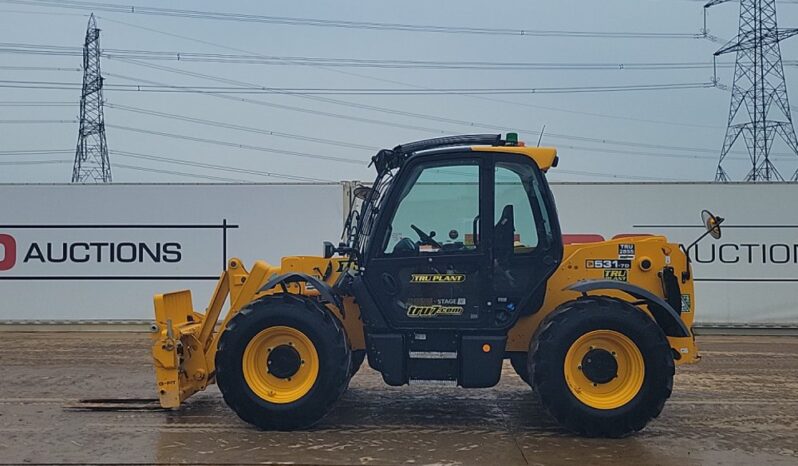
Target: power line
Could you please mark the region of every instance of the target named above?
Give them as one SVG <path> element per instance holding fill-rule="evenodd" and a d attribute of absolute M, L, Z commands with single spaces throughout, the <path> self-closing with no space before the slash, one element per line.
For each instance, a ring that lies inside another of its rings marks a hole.
<path fill-rule="evenodd" d="M 273 153 L 283 155 L 316 159 L 365 166 L 366 161 L 357 160 L 353 159 L 294 151 L 252 145 L 206 138 L 202 138 L 177 134 L 173 133 L 168 133 L 152 130 L 119 125 L 106 124 L 105 127 L 121 130 L 170 138 L 186 140 L 196 142 L 223 146 L 256 151 Z"/>
<path fill-rule="evenodd" d="M 319 96 L 309 96 L 295 95 L 297 97 L 355 108 L 456 125 L 481 128 L 500 131 L 506 131 L 508 127 L 483 122 L 469 121 L 431 115 L 345 101 Z M 703 149 L 615 140 L 602 138 L 594 138 L 547 132 L 545 136 L 560 139 L 635 147 L 693 152 L 716 153 L 711 149 Z M 313 111 L 299 107 L 288 106 L 247 98 L 236 98 L 241 101 L 253 104 L 309 113 L 336 118 L 352 119 L 356 121 L 401 127 L 408 126 L 381 120 L 359 118 L 348 115 Z M 200 78 L 223 83 L 243 85 L 252 85 L 254 84 L 206 74 L 186 71 L 166 66 L 140 62 L 135 60 L 121 60 L 125 62 L 149 68 Z M 420 129 L 424 131 L 445 134 L 451 132 L 443 129 L 422 127 L 413 127 L 410 129 Z M 515 128 L 521 132 L 539 135 L 541 130 L 533 129 Z M 233 97 L 221 94 L 205 93 L 205 95 L 212 95 L 222 98 L 237 99 Z"/>
<path fill-rule="evenodd" d="M 193 52 L 165 52 L 134 50 L 115 50 L 105 49 L 102 55 L 112 58 L 126 58 L 155 61 L 169 61 L 263 65 L 298 66 L 310 66 L 403 69 L 500 70 L 512 71 L 527 70 L 652 70 L 675 69 L 713 69 L 713 62 L 647 62 L 640 63 L 608 62 L 601 63 L 593 62 L 560 63 L 542 62 L 502 62 L 480 61 L 448 61 L 383 59 L 335 58 L 295 56 L 275 56 L 232 54 L 220 54 Z M 721 63 L 715 66 L 733 66 L 733 64 Z"/>
<path fill-rule="evenodd" d="M 327 97 L 294 95 L 306 99 L 356 108 L 409 117 L 429 120 L 456 125 L 467 126 L 471 128 L 478 127 L 505 132 L 509 127 L 486 123 L 462 120 L 404 111 L 395 109 L 344 101 Z M 585 142 L 674 151 L 701 153 L 716 153 L 714 149 L 695 148 L 632 142 L 598 138 L 592 138 L 547 132 L 547 137 L 553 137 L 557 139 L 574 140 Z M 120 59 L 122 61 L 144 67 L 208 80 L 227 84 L 256 86 L 256 84 L 239 81 L 201 73 L 187 71 L 167 66 L 141 62 L 136 60 Z M 274 104 L 260 100 L 230 97 L 221 94 L 203 93 L 221 98 L 236 99 L 253 104 L 270 106 L 283 109 L 313 113 L 317 112 L 297 107 Z M 338 118 L 351 119 L 390 126 L 406 127 L 403 125 L 372 119 L 360 119 L 347 115 L 323 112 L 323 116 Z M 430 132 L 446 134 L 451 132 L 441 129 L 415 127 L 411 129 L 419 129 Z M 518 131 L 539 135 L 540 130 L 517 128 Z M 114 76 L 135 81 L 139 80 L 151 83 L 157 82 L 119 75 Z"/>
<path fill-rule="evenodd" d="M 193 37 L 134 24 L 124 21 L 104 18 L 105 21 L 136 29 L 191 42 L 240 53 L 255 54 L 255 52 Z M 574 114 L 582 114 L 602 118 L 610 118 L 622 120 L 628 120 L 632 118 L 621 116 L 554 108 L 526 103 L 515 100 L 506 100 L 495 97 L 473 96 L 465 96 L 470 98 L 529 108 L 537 108 Z M 376 81 L 415 87 L 420 87 L 405 82 L 371 76 L 338 69 L 320 66 L 314 66 L 316 68 L 335 73 Z M 176 73 L 198 76 L 221 82 L 232 82 L 218 77 L 187 72 L 169 67 L 158 68 L 154 65 L 131 60 L 128 62 L 143 66 L 147 66 Z M 306 96 L 305 98 L 348 106 L 356 106 L 356 103 L 317 96 Z M 635 118 L 636 123 L 647 122 L 657 124 L 667 124 L 677 126 L 701 126 L 687 123 L 667 122 Z M 261 101 L 249 101 L 250 104 L 269 105 Z M 432 132 L 444 134 L 448 132 L 441 130 L 432 130 Z M 378 111 L 386 112 L 393 109 L 382 108 Z M 416 128 L 422 131 L 430 131 L 426 128 Z M 229 98 L 231 97 L 218 95 L 219 98 Z M 540 134 L 536 131 L 528 131 L 533 134 Z M 376 124 L 386 124 L 383 122 L 372 122 Z M 347 118 L 347 116 L 341 116 L 335 118 Z M 280 108 L 273 104 L 272 108 Z M 467 125 L 473 127 L 473 122 Z M 238 81 L 231 81 L 237 83 L 242 83 Z"/>
<path fill-rule="evenodd" d="M 729 68 L 734 67 L 734 62 L 605 62 L 517 62 L 483 61 L 412 60 L 390 59 L 367 59 L 348 57 L 277 56 L 258 54 L 220 54 L 205 52 L 159 51 L 128 49 L 102 49 L 102 56 L 112 58 L 125 58 L 154 61 L 171 61 L 250 64 L 255 65 L 285 65 L 328 67 L 403 68 L 420 69 L 447 69 L 506 70 L 510 71 L 529 70 L 666 70 Z M 15 54 L 30 54 L 64 56 L 81 56 L 82 52 L 79 47 L 23 43 L 0 43 L 0 53 Z M 80 68 L 36 67 L 4 67 L 0 69 L 18 69 L 64 71 L 80 71 Z M 784 66 L 798 66 L 798 60 L 784 60 Z M 133 27 L 141 27 L 122 22 L 118 22 Z"/>
<path fill-rule="evenodd" d="M 581 114 L 594 117 L 618 119 L 627 121 L 631 120 L 637 123 L 645 122 L 660 125 L 699 127 L 699 126 L 716 128 L 718 126 L 703 125 L 692 123 L 685 123 L 636 118 L 592 112 L 585 112 L 566 109 L 554 108 L 526 103 L 515 100 L 507 100 L 494 97 L 476 96 L 465 96 L 469 98 L 497 102 L 505 104 L 530 108 L 535 108 L 572 114 Z M 184 35 L 164 31 L 113 19 L 105 18 L 106 21 L 137 29 L 201 44 L 233 51 L 245 53 L 252 55 L 254 52 Z M 419 88 L 424 88 L 399 81 L 381 78 L 320 66 L 314 67 L 341 74 L 377 81 L 403 85 Z M 182 72 L 174 68 L 149 65 L 131 60 L 122 60 L 142 66 L 147 66 L 181 74 L 203 77 L 221 82 L 244 84 L 239 81 L 222 80 L 217 77 L 195 73 Z M 354 107 L 359 107 L 356 103 L 315 96 L 304 96 L 304 98 Z M 371 109 L 388 113 L 393 113 L 394 109 L 389 109 L 377 107 Z M 447 133 L 447 131 L 439 130 L 431 132 Z M 538 131 L 530 130 L 531 134 L 538 134 Z M 264 105 L 269 105 L 261 101 L 256 103 Z M 417 128 L 426 132 L 427 128 Z M 372 122 L 378 124 L 386 124 L 382 122 Z M 466 125 L 473 127 L 473 122 Z M 247 101 L 253 104 L 257 101 Z M 501 131 L 506 127 L 499 127 Z M 348 118 L 343 115 L 339 118 Z"/>
<path fill-rule="evenodd" d="M 56 164 L 60 164 L 71 163 L 71 160 L 30 160 L 26 161 L 0 161 L 0 165 L 5 166 L 20 166 L 35 165 Z"/>
<path fill-rule="evenodd" d="M 411 130 L 443 134 L 450 132 L 442 129 L 435 129 L 414 125 L 405 124 L 370 118 L 357 117 L 353 115 L 330 112 L 294 106 L 286 105 L 243 97 L 220 94 L 211 92 L 195 91 L 194 92 L 201 95 L 209 96 L 241 103 L 241 102 L 283 110 L 287 110 L 310 115 L 327 117 L 332 118 L 386 126 Z M 135 78 L 125 77 L 121 75 L 114 75 L 121 78 L 164 85 L 161 83 L 141 78 Z M 183 73 L 178 70 L 173 72 Z"/>
<path fill-rule="evenodd" d="M 115 155 L 155 161 L 173 164 L 223 171 L 268 177 L 282 178 L 288 180 L 308 182 L 331 182 L 331 180 L 319 178 L 306 177 L 273 172 L 239 168 L 198 162 L 188 161 L 127 151 L 113 150 L 110 152 Z"/>
<path fill-rule="evenodd" d="M 58 16 L 83 17 L 88 17 L 88 14 L 69 13 L 63 12 L 41 11 L 15 10 L 7 9 L 0 9 L 0 13 L 24 14 L 35 15 Z"/>
<path fill-rule="evenodd" d="M 77 105 L 77 102 L 51 101 L 0 101 L 0 107 L 73 107 Z"/>
<path fill-rule="evenodd" d="M 557 169 L 555 173 L 562 173 L 581 176 L 586 176 L 629 180 L 652 181 L 682 181 L 671 178 L 665 178 L 642 176 L 614 174 L 599 172 Z"/>
<path fill-rule="evenodd" d="M 505 131 L 509 126 L 500 126 L 493 124 L 455 119 L 399 110 L 395 108 L 390 108 L 368 105 L 320 96 L 303 96 L 297 95 L 296 97 L 367 110 L 470 127 L 478 127 L 494 130 Z M 656 145 L 626 141 L 613 140 L 602 138 L 590 138 L 548 132 L 547 137 L 558 139 L 573 140 L 625 146 L 673 150 L 680 150 L 695 151 L 695 148 L 684 148 L 677 146 Z M 212 81 L 231 84 L 252 86 L 252 83 L 228 79 L 202 73 L 190 72 L 167 66 L 132 60 L 122 59 L 121 61 L 144 67 L 205 79 Z M 166 32 L 151 28 L 114 20 L 107 20 L 123 25 L 181 39 L 239 52 L 250 53 L 249 51 L 183 35 Z M 336 114 L 331 112 L 323 112 L 318 114 L 335 118 L 349 119 L 390 126 L 403 127 L 407 126 L 384 121 L 354 118 L 349 115 Z M 315 112 L 305 109 L 266 102 L 260 100 L 239 98 L 243 102 L 295 111 L 310 113 Z M 419 129 L 423 131 L 445 134 L 450 131 L 435 129 L 414 127 L 409 129 Z M 540 131 L 536 129 L 515 128 L 520 131 L 539 136 Z M 350 74 L 379 81 L 384 81 L 383 79 L 335 70 L 330 70 L 345 74 Z M 698 149 L 699 152 L 715 153 L 710 149 Z M 216 95 L 221 98 L 234 98 L 231 96 Z M 475 95 L 473 98 L 487 99 Z"/>
<path fill-rule="evenodd" d="M 156 111 L 116 104 L 106 103 L 106 108 L 110 108 L 175 120 L 179 120 L 216 127 L 263 134 L 284 136 L 290 139 L 309 140 L 316 142 L 328 144 L 335 144 L 340 142 L 285 133 L 276 133 L 270 130 L 265 130 L 192 117 L 170 113 Z M 648 157 L 692 159 L 715 159 L 711 156 L 707 156 L 680 154 L 667 154 L 616 149 L 611 149 L 592 147 L 569 145 L 557 145 L 561 148 L 567 148 L 588 151 L 595 151 L 604 152 L 612 154 L 624 154 Z M 365 146 L 354 144 L 355 148 L 370 150 L 380 150 L 375 146 Z M 345 146 L 349 143 L 340 143 Z M 743 158 L 736 158 L 742 161 Z"/>
<path fill-rule="evenodd" d="M 153 61 L 171 61 L 262 65 L 338 67 L 405 69 L 441 69 L 461 70 L 465 69 L 509 71 L 530 70 L 572 70 L 576 71 L 593 70 L 599 71 L 604 70 L 618 71 L 631 70 L 682 70 L 728 68 L 735 66 L 733 62 L 577 62 L 520 62 L 420 60 L 380 59 L 368 59 L 344 57 L 277 56 L 257 54 L 221 54 L 205 52 L 159 51 L 128 49 L 102 49 L 102 56 L 109 58 L 124 58 Z M 17 54 L 31 54 L 65 56 L 80 56 L 82 53 L 79 47 L 73 47 L 44 44 L 10 43 L 0 43 L 0 53 Z M 0 66 L 0 69 L 17 69 L 63 71 L 80 71 L 80 68 L 34 67 L 8 67 Z M 798 66 L 798 60 L 788 60 L 783 63 L 788 66 Z"/>
<path fill-rule="evenodd" d="M 444 130 L 426 128 L 376 120 L 359 118 L 348 115 L 336 114 L 329 112 L 323 112 L 276 104 L 256 100 L 219 95 L 214 95 L 217 97 L 279 108 L 313 114 L 338 118 L 343 118 L 358 121 L 439 133 L 448 133 Z M 444 118 L 371 106 L 366 106 L 349 102 L 324 99 L 329 102 L 372 110 L 421 118 L 432 119 L 438 121 L 473 127 L 478 126 L 493 129 L 505 130 L 507 127 Z M 708 152 L 713 152 L 708 149 L 685 148 L 676 146 L 668 146 L 593 138 L 579 137 L 550 133 L 546 136 L 565 139 L 570 139 L 616 145 L 626 145 L 634 147 L 645 147 L 669 150 Z M 185 36 L 168 33 L 119 21 L 107 20 L 129 26 L 198 42 L 232 50 L 241 51 L 241 50 Z M 213 80 L 220 79 L 210 76 L 197 73 L 189 73 L 167 67 L 156 66 L 142 63 L 131 60 L 123 60 L 136 64 L 179 73 L 203 77 Z M 539 134 L 538 130 L 521 130 L 533 134 Z M 210 96 L 215 94 L 196 91 Z M 322 99 L 320 96 L 315 99 Z"/>
<path fill-rule="evenodd" d="M 373 151 L 381 149 L 375 146 L 369 146 L 341 141 L 296 134 L 275 131 L 233 124 L 164 112 L 117 104 L 106 103 L 106 108 L 111 108 L 129 112 L 142 114 L 175 120 L 179 120 L 194 123 L 215 127 L 286 138 L 294 140 L 300 140 L 357 149 Z"/>
<path fill-rule="evenodd" d="M 371 22 L 259 15 L 250 14 L 177 9 L 78 1 L 52 0 L 0 0 L 0 3 L 6 3 L 69 9 L 75 9 L 144 15 L 162 16 L 195 19 L 206 19 L 227 21 L 335 28 L 392 31 L 501 36 L 534 37 L 605 38 L 620 39 L 701 39 L 703 35 L 695 33 L 616 31 L 580 31 L 558 30 L 537 30 L 521 28 L 491 28 L 460 26 L 426 25 L 399 23 Z"/>
<path fill-rule="evenodd" d="M 569 70 L 639 70 L 688 69 L 713 68 L 713 64 L 704 62 L 622 63 L 535 63 L 513 62 L 488 62 L 480 61 L 466 62 L 379 60 L 366 60 L 345 58 L 291 57 L 279 57 L 251 54 L 245 55 L 217 54 L 190 52 L 167 52 L 124 50 L 114 49 L 109 53 L 103 55 L 111 59 L 134 58 L 145 60 L 160 59 L 171 59 L 179 61 L 203 61 L 233 63 L 238 62 L 231 59 L 237 57 L 247 58 L 243 63 L 259 63 L 251 60 L 262 59 L 264 64 L 301 65 L 325 68 L 340 66 L 365 66 L 382 67 L 381 63 L 386 63 L 385 67 L 413 67 L 416 63 L 419 68 L 503 70 L 510 70 L 527 68 L 538 70 L 556 69 Z M 687 122 L 687 123 L 639 118 L 542 106 L 515 101 L 492 98 L 482 100 L 491 100 L 517 106 L 545 109 L 551 111 L 636 122 L 685 127 L 701 127 L 716 128 L 717 126 Z M 356 76 L 388 82 L 401 83 L 397 81 L 381 79 L 357 74 L 352 74 Z M 716 67 L 728 67 L 735 66 L 732 62 L 716 63 Z M 28 47 L 52 47 L 47 45 L 21 44 L 10 44 Z M 785 61 L 785 65 L 798 66 L 798 61 Z M 127 26 L 140 27 L 123 22 L 118 22 Z M 211 57 L 225 57 L 218 60 Z M 57 54 L 62 54 L 59 47 Z M 268 60 L 278 60 L 273 63 Z M 191 39 L 184 36 L 177 37 Z"/>
<path fill-rule="evenodd" d="M 278 178 L 295 181 L 312 182 L 331 182 L 331 180 L 293 175 L 275 172 L 240 168 L 183 160 L 166 157 L 119 150 L 110 150 L 109 153 L 119 156 L 179 165 L 237 173 L 268 177 Z M 28 150 L 4 150 L 0 151 L 0 156 L 22 156 L 41 155 L 74 154 L 73 150 L 43 149 L 30 149 Z M 39 164 L 42 162 L 49 162 L 66 163 L 70 161 L 25 161 L 1 162 L 5 165 L 24 165 Z M 135 169 L 150 170 L 154 169 L 143 167 L 139 167 Z M 196 175 L 184 173 L 188 176 L 194 176 Z M 177 172 L 170 172 L 176 175 Z M 115 167 L 119 166 L 115 163 Z"/>
<path fill-rule="evenodd" d="M 602 86 L 550 87 L 530 88 L 441 88 L 419 89 L 381 88 L 300 88 L 278 87 L 240 87 L 218 86 L 192 86 L 178 85 L 162 86 L 143 84 L 122 84 L 104 83 L 103 89 L 114 91 L 171 93 L 178 92 L 190 92 L 197 90 L 228 94 L 339 95 L 371 95 L 390 96 L 413 95 L 502 95 L 533 94 L 590 93 L 667 90 L 709 88 L 714 86 L 714 82 L 703 82 L 699 83 L 675 83 Z M 79 89 L 77 85 L 67 82 L 0 80 L 0 87 L 35 89 Z"/>
<path fill-rule="evenodd" d="M 506 70 L 511 71 L 530 70 L 647 70 L 712 69 L 716 67 L 733 67 L 735 63 L 729 62 L 714 63 L 710 62 L 564 62 L 560 63 L 544 62 L 453 61 L 430 60 L 369 59 L 342 57 L 275 56 L 256 54 L 222 54 L 203 52 L 162 51 L 120 49 L 103 49 L 101 56 L 111 58 L 125 58 L 143 60 L 224 63 L 260 65 L 343 67 L 432 69 L 447 69 Z M 80 56 L 80 48 L 43 44 L 0 43 L 0 53 L 35 54 L 65 56 Z M 80 71 L 80 68 L 51 68 L 51 70 Z M 789 61 L 789 65 L 798 65 L 798 61 Z M 31 67 L 28 69 L 44 69 L 49 67 Z"/>
<path fill-rule="evenodd" d="M 34 66 L 14 66 L 0 65 L 0 70 L 13 71 L 55 71 L 59 72 L 63 71 L 74 72 L 78 72 L 83 71 L 79 68 L 75 67 L 71 68 L 61 67 Z"/>
<path fill-rule="evenodd" d="M 733 67 L 734 62 L 564 62 L 560 63 L 544 62 L 456 61 L 380 59 L 368 59 L 341 57 L 272 56 L 255 54 L 216 54 L 204 52 L 174 52 L 114 49 L 104 49 L 103 55 L 110 58 L 125 58 L 154 61 L 171 61 L 260 65 L 303 66 L 404 69 L 442 69 L 461 70 L 465 69 L 510 71 L 529 70 L 609 70 L 613 71 L 634 70 L 685 70 Z M 793 66 L 798 65 L 798 61 L 793 60 L 784 63 Z"/>
<path fill-rule="evenodd" d="M 296 181 L 315 182 L 332 182 L 329 180 L 312 178 L 246 169 L 181 160 L 159 156 L 119 150 L 111 150 L 110 153 L 118 156 L 149 160 L 208 169 L 253 175 L 283 178 Z M 649 181 L 675 181 L 672 179 L 599 172 L 558 169 L 554 174 L 562 173 L 583 176 Z M 241 180 L 180 172 L 157 169 L 153 168 L 120 164 L 117 163 L 113 166 L 142 171 L 176 175 L 230 182 L 240 182 Z M 67 154 L 73 151 L 45 150 L 21 150 L 19 151 L 0 151 L 0 155 L 25 154 Z M 4 162 L 0 161 L 0 165 L 32 165 L 69 163 L 69 160 L 25 161 Z"/>
<path fill-rule="evenodd" d="M 71 154 L 75 151 L 71 150 L 55 150 L 42 149 L 38 150 L 4 150 L 0 151 L 0 156 L 17 155 L 40 155 Z"/>
<path fill-rule="evenodd" d="M 74 119 L 70 120 L 63 120 L 45 119 L 33 120 L 15 119 L 13 120 L 0 120 L 0 124 L 71 124 L 78 123 L 78 121 Z"/>
<path fill-rule="evenodd" d="M 139 171 L 180 176 L 190 177 L 198 179 L 205 179 L 215 181 L 238 183 L 244 182 L 243 180 L 230 178 L 218 177 L 210 175 L 191 174 L 183 172 L 159 169 L 150 168 L 132 165 L 114 163 L 115 169 L 119 168 Z"/>

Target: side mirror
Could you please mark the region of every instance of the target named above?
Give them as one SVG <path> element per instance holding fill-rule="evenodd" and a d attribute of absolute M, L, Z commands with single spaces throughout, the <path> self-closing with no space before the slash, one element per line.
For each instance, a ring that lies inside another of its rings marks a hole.
<path fill-rule="evenodd" d="M 707 210 L 703 210 L 701 213 L 702 221 L 705 227 L 706 231 L 698 238 L 695 241 L 685 248 L 683 247 L 685 252 L 689 251 L 695 245 L 708 235 L 715 239 L 719 239 L 721 236 L 721 232 L 720 225 L 726 220 L 722 217 L 716 216 Z"/>
<path fill-rule="evenodd" d="M 361 200 L 365 200 L 371 192 L 372 188 L 367 186 L 359 185 L 353 189 L 353 193 L 354 197 Z"/>
<path fill-rule="evenodd" d="M 332 242 L 326 241 L 323 244 L 323 256 L 325 259 L 330 258 L 335 254 L 336 250 L 336 249 Z"/>
<path fill-rule="evenodd" d="M 720 225 L 725 219 L 721 217 L 717 217 L 707 210 L 703 210 L 701 214 L 703 223 L 709 235 L 716 239 L 721 238 L 721 232 Z"/>

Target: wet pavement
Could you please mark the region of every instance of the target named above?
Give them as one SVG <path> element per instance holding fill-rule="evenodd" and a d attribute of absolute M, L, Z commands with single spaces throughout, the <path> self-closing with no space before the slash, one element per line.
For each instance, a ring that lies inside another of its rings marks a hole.
<path fill-rule="evenodd" d="M 384 386 L 378 373 L 364 365 L 334 411 L 312 430 L 295 432 L 261 432 L 240 421 L 224 404 L 216 387 L 192 397 L 180 411 L 76 412 L 62 408 L 80 398 L 153 398 L 153 376 L 148 354 L 149 336 L 138 333 L 4 333 L 0 333 L 0 463 L 139 463 L 246 464 L 279 463 L 308 464 L 482 464 L 509 465 L 540 464 L 618 465 L 763 464 L 798 464 L 798 337 L 707 336 L 698 338 L 705 358 L 698 365 L 678 369 L 674 393 L 660 417 L 638 435 L 618 440 L 577 438 L 561 430 L 544 414 L 530 390 L 506 363 L 501 384 L 491 389 L 472 390 L 418 386 L 397 388 Z"/>

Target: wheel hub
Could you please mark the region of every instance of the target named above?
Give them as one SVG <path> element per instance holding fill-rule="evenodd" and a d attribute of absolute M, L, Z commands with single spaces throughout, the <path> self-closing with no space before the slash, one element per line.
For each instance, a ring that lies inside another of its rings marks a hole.
<path fill-rule="evenodd" d="M 581 369 L 585 376 L 592 382 L 598 384 L 603 384 L 609 382 L 618 376 L 618 364 L 613 354 L 606 350 L 598 348 L 592 349 L 586 353 L 581 362 Z"/>
<path fill-rule="evenodd" d="M 278 378 L 287 379 L 293 376 L 299 371 L 302 361 L 299 352 L 292 346 L 283 344 L 272 349 L 269 353 L 267 360 L 267 372 Z"/>

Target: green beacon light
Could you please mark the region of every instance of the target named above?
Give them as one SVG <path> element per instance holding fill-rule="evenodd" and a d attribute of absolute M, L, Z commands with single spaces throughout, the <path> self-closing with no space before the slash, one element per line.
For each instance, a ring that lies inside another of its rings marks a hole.
<path fill-rule="evenodd" d="M 516 133 L 507 133 L 506 136 L 505 141 L 506 145 L 510 146 L 514 146 L 518 145 L 518 134 Z"/>

